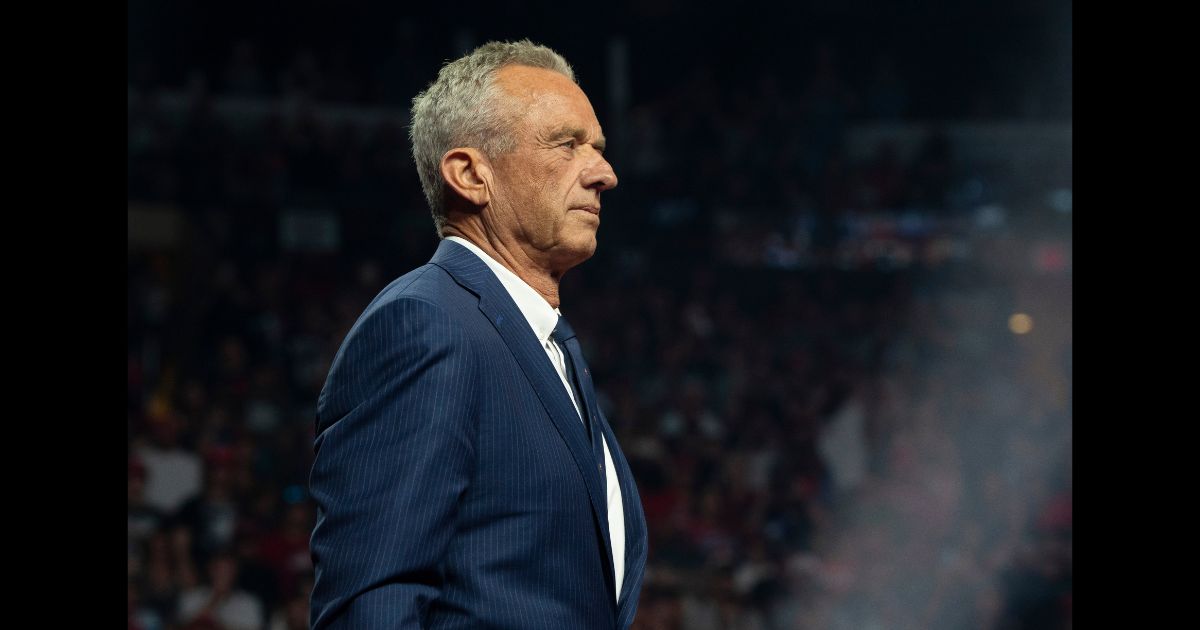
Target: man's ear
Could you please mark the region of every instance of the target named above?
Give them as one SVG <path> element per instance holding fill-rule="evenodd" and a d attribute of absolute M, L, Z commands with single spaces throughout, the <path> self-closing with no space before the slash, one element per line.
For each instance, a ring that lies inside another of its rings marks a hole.
<path fill-rule="evenodd" d="M 440 170 L 446 185 L 468 202 L 478 207 L 486 206 L 490 201 L 489 181 L 491 177 L 490 166 L 481 151 L 473 148 L 464 147 L 451 149 L 444 154 L 440 163 Z"/>

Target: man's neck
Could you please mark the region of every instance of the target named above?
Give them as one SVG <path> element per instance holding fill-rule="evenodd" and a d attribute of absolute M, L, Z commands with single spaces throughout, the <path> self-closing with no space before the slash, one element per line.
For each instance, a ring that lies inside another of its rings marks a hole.
<path fill-rule="evenodd" d="M 547 301 L 552 308 L 559 308 L 559 283 L 562 273 L 556 274 L 543 266 L 539 265 L 520 247 L 509 247 L 500 239 L 470 224 L 462 225 L 445 224 L 442 231 L 442 237 L 457 236 L 470 242 L 511 272 L 532 288 Z"/>

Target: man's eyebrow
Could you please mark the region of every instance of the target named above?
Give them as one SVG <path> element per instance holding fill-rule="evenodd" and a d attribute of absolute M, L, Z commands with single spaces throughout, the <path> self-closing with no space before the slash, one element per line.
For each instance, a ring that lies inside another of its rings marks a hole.
<path fill-rule="evenodd" d="M 553 141 L 563 138 L 577 138 L 581 143 L 586 136 L 586 132 L 582 128 L 568 125 L 564 125 L 553 130 L 548 136 L 549 140 Z M 601 133 L 597 139 L 592 143 L 597 150 L 603 151 L 606 146 L 606 137 Z"/>
<path fill-rule="evenodd" d="M 582 140 L 585 135 L 585 131 L 579 127 L 568 125 L 563 125 L 552 130 L 547 136 L 552 140 L 556 140 L 562 138 L 573 137 Z"/>

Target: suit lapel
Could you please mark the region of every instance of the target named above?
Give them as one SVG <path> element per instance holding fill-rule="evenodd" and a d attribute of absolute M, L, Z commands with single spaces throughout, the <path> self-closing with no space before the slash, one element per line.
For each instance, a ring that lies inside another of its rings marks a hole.
<path fill-rule="evenodd" d="M 581 420 L 560 379 L 522 313 L 492 271 L 472 252 L 452 241 L 443 240 L 430 262 L 446 270 L 460 284 L 479 297 L 479 308 L 491 322 L 512 353 L 547 412 L 555 428 L 565 443 L 583 479 L 610 561 L 605 565 L 611 565 L 611 544 L 603 480 L 595 466 L 591 448 L 582 429 Z M 611 599 L 615 597 L 615 578 L 611 571 L 605 571 Z M 615 441 L 610 436 L 610 452 Z"/>
<path fill-rule="evenodd" d="M 623 585 L 618 600 L 618 627 L 626 627 L 633 619 L 624 619 L 628 612 L 630 592 L 640 588 L 641 581 L 647 556 L 647 530 L 640 498 L 632 472 L 609 424 L 601 411 L 598 415 L 603 433 L 613 460 L 622 497 L 626 545 L 624 559 Z"/>

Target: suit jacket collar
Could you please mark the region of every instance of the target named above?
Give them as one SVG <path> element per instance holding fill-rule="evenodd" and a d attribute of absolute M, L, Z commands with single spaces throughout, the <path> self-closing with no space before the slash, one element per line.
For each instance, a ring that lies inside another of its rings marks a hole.
<path fill-rule="evenodd" d="M 443 239 L 430 262 L 444 269 L 459 284 L 479 298 L 479 309 L 491 322 L 512 353 L 546 410 L 554 426 L 566 444 L 583 478 L 609 561 L 603 564 L 611 602 L 616 601 L 615 578 L 611 569 L 611 545 L 603 478 L 595 466 L 593 454 L 587 437 L 582 429 L 577 411 L 525 317 L 490 268 L 471 251 L 457 243 Z M 615 441 L 608 436 L 610 451 L 615 451 Z M 623 493 L 627 484 L 622 483 Z"/>
<path fill-rule="evenodd" d="M 491 257 L 476 245 L 460 237 L 453 236 L 444 238 L 445 240 L 457 243 L 468 249 L 484 262 L 493 272 L 529 323 L 539 341 L 544 344 L 549 338 L 558 323 L 561 312 L 551 306 L 544 297 L 513 272 Z"/>

